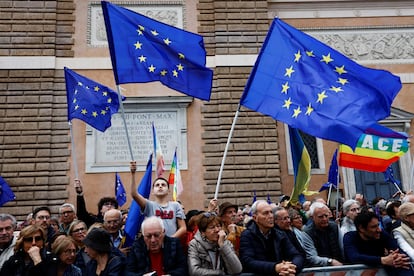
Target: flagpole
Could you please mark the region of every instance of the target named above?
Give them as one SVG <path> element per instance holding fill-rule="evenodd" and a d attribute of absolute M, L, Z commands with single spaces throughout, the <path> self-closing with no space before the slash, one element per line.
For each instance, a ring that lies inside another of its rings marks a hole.
<path fill-rule="evenodd" d="M 233 121 L 229 134 L 224 152 L 218 177 L 216 188 L 215 192 L 214 199 L 217 199 L 222 175 L 226 157 L 230 142 L 232 135 L 234 131 L 235 125 L 239 114 L 240 108 L 240 104 L 239 102 Z"/>
<path fill-rule="evenodd" d="M 330 182 L 329 187 L 327 200 L 327 204 L 329 207 L 330 203 L 330 198 L 332 189 L 332 185 Z"/>
<path fill-rule="evenodd" d="M 128 130 L 126 122 L 125 115 L 122 98 L 120 90 L 120 86 L 118 84 L 117 86 L 118 98 L 121 110 L 121 116 L 123 121 L 126 134 L 126 136 L 130 153 L 131 157 L 131 160 L 134 160 L 131 143 L 129 137 Z"/>
<path fill-rule="evenodd" d="M 78 179 L 79 179 L 78 168 L 77 163 L 76 152 L 74 138 L 73 132 L 72 125 L 71 121 L 68 121 L 68 122 L 70 129 L 71 142 L 72 148 L 72 158 L 75 174 L 75 178 Z"/>

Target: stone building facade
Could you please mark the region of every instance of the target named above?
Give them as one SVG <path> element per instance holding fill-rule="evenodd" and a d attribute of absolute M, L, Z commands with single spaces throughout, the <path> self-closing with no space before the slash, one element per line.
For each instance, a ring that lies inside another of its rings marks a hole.
<path fill-rule="evenodd" d="M 371 67 L 386 69 L 401 76 L 403 87 L 392 106 L 414 114 L 414 105 L 411 100 L 414 87 L 414 4 L 410 1 L 374 1 L 328 0 L 324 1 L 258 0 L 182 0 L 132 1 L 111 1 L 116 4 L 138 8 L 176 11 L 184 29 L 203 35 L 208 57 L 206 64 L 214 70 L 214 76 L 211 100 L 206 102 L 186 97 L 156 83 L 123 85 L 122 92 L 128 97 L 134 98 L 139 109 L 149 105 L 156 109 L 159 98 L 164 103 L 173 100 L 179 106 L 185 104 L 185 126 L 180 129 L 185 137 L 185 168 L 181 171 L 185 191 L 180 198 L 188 209 L 202 209 L 215 194 L 224 151 L 242 92 L 273 17 L 277 16 L 294 26 L 343 51 L 352 58 Z M 21 219 L 35 206 L 49 205 L 55 213 L 59 205 L 65 202 L 75 202 L 73 179 L 77 176 L 83 181 L 89 210 L 94 213 L 100 196 L 113 195 L 115 169 L 101 172 L 89 172 L 87 140 L 91 131 L 83 122 L 73 121 L 73 136 L 71 137 L 67 120 L 65 81 L 62 68 L 66 66 L 100 83 L 115 88 L 108 50 L 105 44 L 99 46 L 99 37 L 93 37 L 93 32 L 102 31 L 102 25 L 96 20 L 99 1 L 71 0 L 52 1 L 1 1 L 0 6 L 0 131 L 0 174 L 15 192 L 17 199 L 1 207 L 1 212 L 9 212 Z M 251 203 L 254 191 L 259 199 L 269 197 L 275 202 L 280 194 L 290 194 L 293 183 L 285 126 L 268 117 L 241 107 L 231 140 L 220 179 L 219 200 L 227 200 L 240 204 Z M 316 190 L 326 181 L 331 155 L 338 144 L 319 140 L 320 166 L 313 171 L 311 187 Z M 124 161 L 120 170 L 124 185 L 129 190 L 128 162 Z M 402 130 L 413 133 L 410 119 L 400 120 Z M 411 152 L 404 160 L 406 179 L 407 178 Z"/>

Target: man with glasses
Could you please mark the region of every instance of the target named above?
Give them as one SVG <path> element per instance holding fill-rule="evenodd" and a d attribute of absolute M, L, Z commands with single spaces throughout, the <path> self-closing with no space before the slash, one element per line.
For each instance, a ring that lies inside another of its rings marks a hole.
<path fill-rule="evenodd" d="M 48 250 L 50 250 L 51 242 L 55 233 L 51 225 L 51 212 L 48 206 L 37 207 L 33 212 L 33 215 L 32 224 L 36 224 L 42 228 L 44 232 L 46 237 L 45 246 Z"/>
<path fill-rule="evenodd" d="M 247 273 L 254 273 L 254 275 L 294 275 L 299 273 L 302 269 L 304 261 L 304 257 L 298 252 L 289 240 L 284 233 L 274 227 L 274 217 L 271 206 L 266 200 L 258 200 L 253 204 L 251 209 L 252 215 L 252 221 L 248 223 L 246 230 L 242 231 L 240 242 L 240 259 L 243 266 L 243 271 Z"/>
<path fill-rule="evenodd" d="M 118 209 L 118 204 L 117 200 L 113 197 L 104 197 L 99 200 L 98 205 L 98 212 L 96 216 L 88 212 L 86 208 L 86 204 L 85 199 L 83 193 L 82 183 L 79 179 L 75 179 L 75 188 L 77 195 L 77 211 L 76 211 L 78 219 L 84 221 L 88 227 L 97 222 L 103 223 L 103 219 L 105 212 L 111 209 Z"/>
<path fill-rule="evenodd" d="M 165 235 L 165 231 L 164 224 L 161 218 L 154 216 L 145 218 L 141 226 L 141 235 L 134 243 L 128 256 L 126 272 L 126 275 L 168 275 L 175 276 L 188 275 L 187 268 L 187 259 L 184 253 L 179 239 Z"/>
<path fill-rule="evenodd" d="M 321 202 L 316 201 L 310 206 L 309 215 L 313 222 L 311 224 L 304 226 L 304 232 L 309 235 L 313 242 L 314 247 L 316 248 L 319 266 L 338 266 L 342 265 L 343 257 L 341 237 L 338 225 L 334 222 L 330 220 L 331 214 L 328 206 Z"/>
<path fill-rule="evenodd" d="M 16 228 L 16 221 L 15 217 L 9 214 L 1 213 L 0 216 L 0 269 L 5 261 L 9 259 L 14 253 L 14 247 L 16 242 L 16 238 L 13 233 Z"/>
<path fill-rule="evenodd" d="M 70 225 L 76 218 L 75 208 L 73 204 L 67 203 L 63 203 L 59 208 L 60 223 L 59 226 L 59 232 L 64 233 L 69 236 L 69 229 Z"/>

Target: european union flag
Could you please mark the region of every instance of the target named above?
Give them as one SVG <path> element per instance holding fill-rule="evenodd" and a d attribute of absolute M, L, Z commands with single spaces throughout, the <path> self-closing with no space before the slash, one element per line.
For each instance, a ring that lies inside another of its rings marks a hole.
<path fill-rule="evenodd" d="M 118 173 L 116 173 L 115 176 L 115 191 L 116 199 L 118 203 L 119 206 L 121 206 L 125 204 L 127 200 L 126 196 L 126 192 L 123 185 L 120 177 Z"/>
<path fill-rule="evenodd" d="M 367 68 L 356 63 L 347 57 L 319 41 L 276 18 L 273 22 L 241 98 L 240 104 L 248 108 L 265 114 L 314 136 L 348 145 L 354 149 L 361 134 L 369 127 L 390 114 L 391 103 L 401 88 L 400 78 L 386 71 Z"/>
<path fill-rule="evenodd" d="M 331 186 L 335 188 L 336 190 L 338 183 L 338 179 L 340 178 L 338 168 L 339 170 L 337 158 L 338 150 L 336 149 L 333 155 L 331 162 L 330 168 L 329 169 L 328 180 L 329 181 L 322 185 L 322 186 L 319 191 L 319 192 L 330 189 Z"/>
<path fill-rule="evenodd" d="M 118 94 L 114 91 L 105 86 L 83 76 L 65 67 L 64 69 L 65 75 L 67 95 L 68 113 L 68 120 L 70 121 L 74 118 L 80 119 L 96 129 L 103 132 L 109 127 L 111 126 L 111 116 L 118 112 L 119 106 Z"/>
<path fill-rule="evenodd" d="M 210 98 L 213 74 L 212 70 L 206 67 L 206 53 L 202 36 L 182 30 L 149 18 L 140 14 L 102 0 L 102 5 L 111 57 L 116 83 L 140 83 L 158 81 L 171 88 L 193 97 L 208 101 Z"/>
<path fill-rule="evenodd" d="M 6 203 L 15 199 L 16 198 L 13 192 L 4 179 L 0 176 L 0 207 L 4 205 Z"/>
<path fill-rule="evenodd" d="M 125 232 L 126 238 L 125 245 L 126 247 L 131 246 L 138 232 L 145 217 L 141 212 L 140 207 L 134 199 L 131 204 L 125 226 Z M 138 193 L 144 197 L 149 198 L 151 190 L 152 182 L 152 154 L 150 154 L 149 160 L 148 160 L 145 173 L 142 179 L 138 188 Z"/>

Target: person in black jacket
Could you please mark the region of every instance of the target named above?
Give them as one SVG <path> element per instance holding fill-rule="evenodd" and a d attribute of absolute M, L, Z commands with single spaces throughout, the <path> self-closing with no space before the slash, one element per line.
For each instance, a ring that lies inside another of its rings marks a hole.
<path fill-rule="evenodd" d="M 253 205 L 251 209 L 252 215 L 252 219 L 248 224 L 246 229 L 242 233 L 240 243 L 240 259 L 243 266 L 243 271 L 249 273 L 254 273 L 254 275 L 293 275 L 297 274 L 302 270 L 304 262 L 304 258 L 302 254 L 298 252 L 289 240 L 284 232 L 277 230 L 274 226 L 274 217 L 271 206 L 264 200 L 258 200 Z"/>
<path fill-rule="evenodd" d="M 134 243 L 128 255 L 127 262 L 126 275 L 144 275 L 151 272 L 157 272 L 153 275 L 160 275 L 183 276 L 188 275 L 187 266 L 187 259 L 185 255 L 179 239 L 166 236 L 163 222 L 159 217 L 153 216 L 145 219 L 141 226 L 141 235 Z"/>
<path fill-rule="evenodd" d="M 50 267 L 55 266 L 58 262 L 58 258 L 50 252 L 48 252 L 45 246 L 45 234 L 42 228 L 39 225 L 36 224 L 30 225 L 21 230 L 18 238 L 16 242 L 15 252 L 4 264 L 0 272 L 0 275 L 27 276 L 49 276 L 56 275 L 55 271 L 49 269 Z"/>
<path fill-rule="evenodd" d="M 88 212 L 86 208 L 85 198 L 84 198 L 82 185 L 80 179 L 75 179 L 75 188 L 77 195 L 77 209 L 76 213 L 78 219 L 84 221 L 88 227 L 97 222 L 102 223 L 104 222 L 104 216 L 105 212 L 111 209 L 118 209 L 118 204 L 117 200 L 113 197 L 103 197 L 99 200 L 98 205 L 98 212 L 96 216 Z"/>
<path fill-rule="evenodd" d="M 83 241 L 85 245 L 85 251 L 91 259 L 86 265 L 86 271 L 85 276 L 112 276 L 123 275 L 125 267 L 126 261 L 125 257 L 121 254 L 116 252 L 111 241 L 109 233 L 105 230 L 101 228 L 93 228 L 87 235 Z"/>

